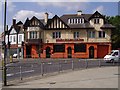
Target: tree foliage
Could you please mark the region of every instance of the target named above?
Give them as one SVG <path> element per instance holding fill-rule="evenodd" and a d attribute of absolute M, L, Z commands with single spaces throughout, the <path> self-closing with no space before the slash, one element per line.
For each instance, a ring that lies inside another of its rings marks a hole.
<path fill-rule="evenodd" d="M 118 15 L 116 16 L 111 16 L 113 17 L 108 16 L 106 17 L 106 21 L 111 24 L 115 26 L 115 29 L 112 30 L 111 41 L 112 39 L 112 49 L 115 49 L 120 48 L 120 16 Z"/>

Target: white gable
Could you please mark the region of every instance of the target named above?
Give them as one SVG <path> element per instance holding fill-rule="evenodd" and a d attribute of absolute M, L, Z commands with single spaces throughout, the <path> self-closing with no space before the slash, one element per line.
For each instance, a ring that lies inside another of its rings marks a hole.
<path fill-rule="evenodd" d="M 10 33 L 11 34 L 16 34 L 17 33 L 15 29 L 13 28 Z"/>

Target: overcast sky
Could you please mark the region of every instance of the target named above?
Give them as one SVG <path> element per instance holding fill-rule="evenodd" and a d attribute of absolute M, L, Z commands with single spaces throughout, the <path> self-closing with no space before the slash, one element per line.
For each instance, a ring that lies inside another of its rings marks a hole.
<path fill-rule="evenodd" d="M 12 23 L 12 19 L 15 18 L 16 18 L 17 21 L 22 21 L 24 24 L 24 20 L 25 21 L 27 17 L 30 18 L 34 16 L 36 16 L 38 18 L 44 18 L 44 13 L 47 12 L 49 13 L 49 18 L 51 18 L 55 15 L 62 16 L 64 14 L 73 14 L 77 13 L 78 10 L 82 10 L 82 13 L 86 14 L 90 14 L 96 12 L 94 11 L 98 11 L 102 14 L 109 16 L 113 16 L 118 15 L 118 2 L 88 2 L 89 1 L 91 0 L 83 0 L 87 2 L 84 2 L 63 2 L 64 0 L 57 2 L 35 2 L 36 1 L 34 0 L 34 2 L 9 2 L 7 4 L 7 25 L 9 25 L 9 27 L 10 27 Z M 0 20 L 1 21 L 0 24 L 0 32 L 3 31 L 2 28 L 3 20 L 4 12 L 3 14 L 4 8 L 4 3 L 2 3 L 4 2 L 0 3 L 0 7 L 3 7 L 0 10 L 1 14 L 2 13 L 0 17 L 1 17 Z"/>

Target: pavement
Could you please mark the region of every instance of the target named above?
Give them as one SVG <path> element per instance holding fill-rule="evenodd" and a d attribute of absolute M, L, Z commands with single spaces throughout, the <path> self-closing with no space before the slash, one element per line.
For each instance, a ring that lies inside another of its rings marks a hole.
<path fill-rule="evenodd" d="M 118 77 L 120 74 L 118 72 L 118 67 L 116 66 L 112 67 L 113 66 L 109 67 L 101 67 L 86 69 L 83 70 L 79 70 L 67 72 L 62 73 L 52 76 L 45 77 L 32 80 L 26 81 L 28 82 L 16 83 L 10 86 L 5 87 L 8 88 L 118 88 Z"/>

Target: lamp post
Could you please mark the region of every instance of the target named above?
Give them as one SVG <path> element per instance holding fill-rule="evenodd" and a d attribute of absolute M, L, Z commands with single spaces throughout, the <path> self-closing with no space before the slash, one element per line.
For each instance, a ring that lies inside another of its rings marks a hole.
<path fill-rule="evenodd" d="M 5 43 L 4 50 L 4 60 L 3 73 L 4 86 L 7 86 L 7 82 L 6 78 L 7 80 L 6 75 L 6 45 Z M 5 8 L 4 13 L 4 43 L 5 41 L 5 36 L 6 32 L 5 34 L 6 30 L 6 4 L 7 4 L 6 0 L 5 1 L 5 5 L 4 10 Z"/>

